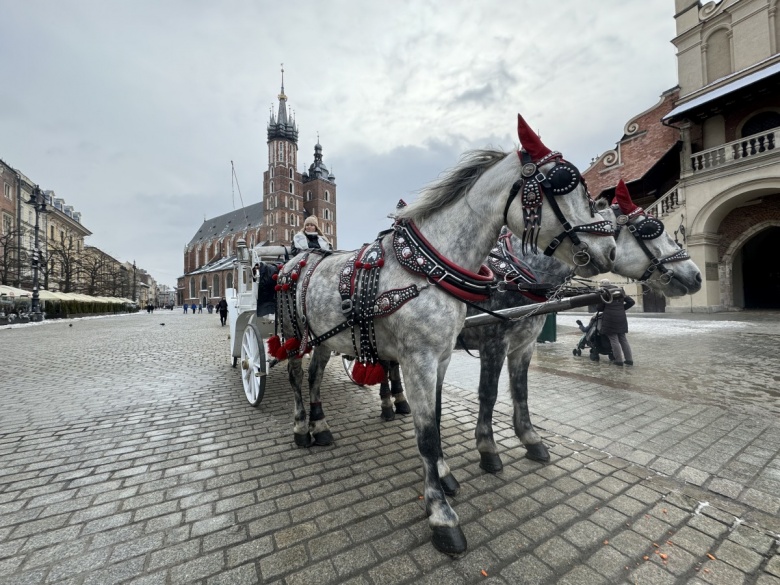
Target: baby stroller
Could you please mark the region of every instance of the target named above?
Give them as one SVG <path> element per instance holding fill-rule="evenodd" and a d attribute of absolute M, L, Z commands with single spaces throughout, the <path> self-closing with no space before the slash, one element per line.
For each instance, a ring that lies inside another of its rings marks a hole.
<path fill-rule="evenodd" d="M 573 356 L 582 356 L 582 350 L 588 347 L 591 361 L 599 361 L 601 355 L 605 355 L 609 357 L 610 361 L 614 360 L 610 342 L 606 335 L 600 334 L 600 328 L 602 313 L 598 311 L 590 320 L 589 324 L 586 327 L 579 319 L 576 322 L 583 334 L 576 347 L 573 351 Z"/>

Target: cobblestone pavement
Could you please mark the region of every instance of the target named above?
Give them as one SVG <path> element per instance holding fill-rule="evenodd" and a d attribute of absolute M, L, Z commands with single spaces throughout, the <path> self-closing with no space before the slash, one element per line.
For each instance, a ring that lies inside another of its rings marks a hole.
<path fill-rule="evenodd" d="M 538 345 L 529 377 L 531 415 L 552 453 L 546 466 L 527 460 L 511 426 L 511 406 L 503 391 L 494 418 L 505 468 L 498 477 L 481 472 L 473 440 L 478 362 L 458 351 L 449 370 L 442 420 L 445 454 L 463 489 L 452 501 L 469 542 L 469 552 L 454 560 L 433 550 L 421 500 L 421 469 L 410 416 L 382 423 L 376 389 L 360 389 L 349 384 L 337 358 L 330 363 L 323 390 L 324 406 L 337 443 L 329 448 L 298 449 L 293 445 L 290 397 L 284 369 L 272 369 L 265 398 L 257 410 L 245 402 L 238 372 L 229 366 L 228 332 L 213 314 L 185 315 L 178 311 L 35 325 L 0 330 L 0 583 L 115 584 L 250 583 L 390 585 L 410 583 L 729 584 L 780 585 L 780 458 L 778 314 L 631 316 L 629 335 L 638 365 L 629 370 L 571 355 L 579 336 L 572 315 L 558 315 L 558 343 Z"/>

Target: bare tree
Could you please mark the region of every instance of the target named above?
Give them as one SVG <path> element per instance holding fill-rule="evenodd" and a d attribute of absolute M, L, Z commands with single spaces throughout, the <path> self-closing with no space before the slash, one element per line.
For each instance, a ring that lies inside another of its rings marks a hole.
<path fill-rule="evenodd" d="M 77 283 L 80 269 L 80 262 L 82 254 L 78 249 L 71 235 L 60 240 L 50 240 L 48 244 L 48 261 L 50 272 L 47 279 L 47 285 L 50 280 L 56 280 L 59 286 L 59 290 L 64 293 L 73 292 Z"/>
<path fill-rule="evenodd" d="M 108 296 L 110 287 L 108 281 L 108 264 L 104 255 L 93 248 L 86 248 L 80 259 L 80 264 L 82 280 L 80 287 L 83 293 L 92 296 Z"/>
<path fill-rule="evenodd" d="M 10 285 L 13 281 L 18 272 L 17 268 L 24 257 L 20 258 L 18 253 L 19 251 L 17 245 L 20 232 L 13 224 L 5 225 L 0 237 L 0 284 L 6 285 Z M 24 234 L 24 230 L 22 230 L 22 237 Z"/>

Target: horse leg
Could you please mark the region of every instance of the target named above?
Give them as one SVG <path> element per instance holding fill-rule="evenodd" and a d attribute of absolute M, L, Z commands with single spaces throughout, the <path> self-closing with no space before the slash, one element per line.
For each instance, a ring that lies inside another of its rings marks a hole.
<path fill-rule="evenodd" d="M 415 434 L 424 470 L 424 500 L 432 535 L 432 544 L 438 550 L 446 554 L 459 554 L 465 551 L 467 547 L 466 539 L 459 525 L 459 518 L 448 502 L 440 481 L 439 464 L 441 457 L 440 432 L 437 424 L 436 401 L 436 389 L 438 373 L 433 373 L 433 367 L 437 362 L 437 356 L 425 356 L 420 351 L 404 359 L 403 366 L 415 428 Z"/>
<path fill-rule="evenodd" d="M 440 483 L 444 492 L 448 496 L 456 496 L 460 489 L 460 484 L 454 476 L 444 458 L 443 449 L 439 441 L 439 457 L 437 463 Z M 442 408 L 441 401 L 444 376 L 450 360 L 449 358 L 439 366 L 437 374 L 436 397 L 436 419 L 437 429 L 440 435 L 441 423 L 441 414 Z"/>
<path fill-rule="evenodd" d="M 480 369 L 479 394 L 479 410 L 475 432 L 476 445 L 480 456 L 480 468 L 489 473 L 496 474 L 503 470 L 503 465 L 494 439 L 492 421 L 495 403 L 497 399 L 498 385 L 507 349 L 507 342 L 505 337 L 491 327 L 490 334 L 481 334 L 479 342 Z"/>
<path fill-rule="evenodd" d="M 287 360 L 288 377 L 294 396 L 294 434 L 295 444 L 301 447 L 307 447 L 311 445 L 312 441 L 307 425 L 307 418 L 305 409 L 303 405 L 301 385 L 303 381 L 303 370 L 301 360 L 293 358 Z"/>
<path fill-rule="evenodd" d="M 320 446 L 325 446 L 333 443 L 333 437 L 325 417 L 320 398 L 320 388 L 325 368 L 330 358 L 331 352 L 323 346 L 319 346 L 313 350 L 309 369 L 310 410 L 308 431 L 309 431 L 314 440 L 314 444 Z"/>
<path fill-rule="evenodd" d="M 395 417 L 395 413 L 393 409 L 393 405 L 391 395 L 391 389 L 389 381 L 389 372 L 393 362 L 379 360 L 385 372 L 385 378 L 381 381 L 379 392 L 381 404 L 381 418 L 386 421 L 392 421 Z"/>
<path fill-rule="evenodd" d="M 389 376 L 391 388 L 391 392 L 395 405 L 395 410 L 396 414 L 405 415 L 410 414 L 411 410 L 407 401 L 401 381 L 400 370 L 400 365 L 396 362 L 390 362 Z"/>
<path fill-rule="evenodd" d="M 526 347 L 516 350 L 509 354 L 508 361 L 510 380 L 510 390 L 513 400 L 515 433 L 524 445 L 527 451 L 526 456 L 532 460 L 542 462 L 550 462 L 550 456 L 546 447 L 532 425 L 528 408 L 528 392 L 527 375 L 535 344 L 531 343 Z"/>

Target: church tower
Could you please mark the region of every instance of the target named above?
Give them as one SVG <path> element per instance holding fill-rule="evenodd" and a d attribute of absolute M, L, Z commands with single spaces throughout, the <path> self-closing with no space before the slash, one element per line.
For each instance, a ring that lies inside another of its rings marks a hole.
<path fill-rule="evenodd" d="M 294 233 L 302 228 L 305 213 L 302 192 L 302 175 L 297 172 L 298 128 L 292 115 L 288 110 L 287 97 L 284 90 L 284 68 L 281 69 L 282 79 L 278 110 L 275 116 L 272 105 L 267 130 L 268 158 L 268 170 L 264 172 L 263 183 L 263 203 L 265 231 L 265 238 L 270 245 L 290 245 Z"/>
<path fill-rule="evenodd" d="M 304 206 L 307 216 L 313 215 L 317 217 L 320 228 L 323 233 L 330 241 L 334 249 L 337 249 L 336 208 L 336 189 L 335 176 L 329 172 L 322 159 L 322 147 L 318 140 L 314 150 L 314 161 L 309 167 L 308 171 L 302 175 L 304 195 Z"/>

